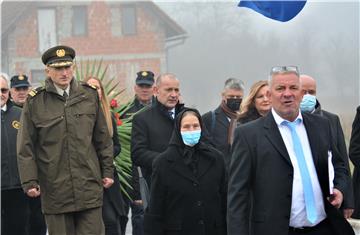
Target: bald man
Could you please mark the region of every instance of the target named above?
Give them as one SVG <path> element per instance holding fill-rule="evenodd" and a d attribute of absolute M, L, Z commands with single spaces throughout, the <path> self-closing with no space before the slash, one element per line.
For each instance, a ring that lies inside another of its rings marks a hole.
<path fill-rule="evenodd" d="M 349 165 L 349 160 L 343 132 L 340 122 L 339 117 L 335 114 L 326 111 L 322 109 L 320 104 L 316 97 L 316 90 L 317 88 L 315 79 L 310 76 L 306 75 L 301 75 L 300 77 L 302 85 L 302 89 L 304 93 L 304 96 L 300 105 L 300 109 L 305 112 L 316 114 L 325 117 L 330 121 L 333 140 L 335 145 L 345 160 L 348 171 L 350 174 Z M 351 181 L 351 177 L 349 174 L 349 178 L 347 190 L 344 194 L 344 199 L 343 204 L 341 208 L 343 212 L 345 218 L 350 218 L 354 210 L 354 206 L 353 189 Z"/>

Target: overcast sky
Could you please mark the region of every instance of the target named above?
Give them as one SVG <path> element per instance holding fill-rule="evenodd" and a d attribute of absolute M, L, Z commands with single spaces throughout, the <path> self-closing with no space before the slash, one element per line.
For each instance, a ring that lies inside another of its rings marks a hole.
<path fill-rule="evenodd" d="M 185 43 L 169 50 L 169 62 L 168 71 L 176 73 L 181 81 L 181 88 L 184 99 L 187 105 L 197 107 L 202 113 L 219 106 L 220 94 L 225 80 L 230 77 L 236 77 L 244 80 L 247 90 L 257 80 L 267 79 L 271 67 L 277 65 L 299 65 L 300 72 L 311 75 L 318 81 L 318 98 L 325 109 L 337 113 L 349 122 L 355 113 L 355 109 L 359 104 L 359 1 L 308 1 L 303 10 L 291 21 L 284 23 L 269 19 L 247 8 L 237 8 L 237 1 L 204 1 L 200 2 L 188 1 L 156 1 L 158 5 L 186 30 L 188 35 Z"/>

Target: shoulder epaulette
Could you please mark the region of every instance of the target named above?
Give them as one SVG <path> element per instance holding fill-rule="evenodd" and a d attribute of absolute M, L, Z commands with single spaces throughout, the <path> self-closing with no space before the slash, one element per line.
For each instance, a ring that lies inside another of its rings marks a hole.
<path fill-rule="evenodd" d="M 44 86 L 40 86 L 42 87 L 38 87 L 34 89 L 33 89 L 29 92 L 29 96 L 32 97 L 36 96 L 38 93 L 46 89 L 45 88 Z"/>
<path fill-rule="evenodd" d="M 81 80 L 80 84 L 84 86 L 89 87 L 95 90 L 97 90 L 97 86 L 96 88 L 94 85 L 87 84 L 89 83 L 83 82 Z"/>

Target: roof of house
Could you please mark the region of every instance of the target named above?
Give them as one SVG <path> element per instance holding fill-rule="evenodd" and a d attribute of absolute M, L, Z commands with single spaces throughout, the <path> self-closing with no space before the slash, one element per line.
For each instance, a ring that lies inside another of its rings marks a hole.
<path fill-rule="evenodd" d="M 1 39 L 6 35 L 16 26 L 16 22 L 22 17 L 27 15 L 26 12 L 32 9 L 30 8 L 37 9 L 35 8 L 44 4 L 49 4 L 49 2 L 43 2 L 39 1 L 35 2 L 31 1 L 14 1 L 6 0 L 1 2 Z M 182 37 L 186 37 L 186 31 L 178 24 L 172 19 L 158 6 L 154 2 L 150 1 L 146 1 L 142 2 L 138 2 L 137 4 L 144 7 L 144 8 L 148 9 L 164 23 L 163 25 L 165 28 L 166 38 Z M 53 4 L 57 2 L 51 2 Z M 71 2 L 67 3 L 71 5 Z M 124 2 L 118 2 L 121 4 Z"/>

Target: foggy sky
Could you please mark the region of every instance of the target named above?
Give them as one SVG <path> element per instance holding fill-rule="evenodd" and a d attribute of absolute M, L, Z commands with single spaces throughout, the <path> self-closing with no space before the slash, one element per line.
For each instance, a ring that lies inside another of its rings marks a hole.
<path fill-rule="evenodd" d="M 169 50 L 168 71 L 176 73 L 181 81 L 181 92 L 187 105 L 196 107 L 203 113 L 217 107 L 221 99 L 220 95 L 225 80 L 230 77 L 236 77 L 242 79 L 246 86 L 246 93 L 253 83 L 259 80 L 267 79 L 272 66 L 281 65 L 297 65 L 301 73 L 313 76 L 317 81 L 317 96 L 324 109 L 339 114 L 347 129 L 355 114 L 355 110 L 359 103 L 359 3 L 354 1 L 342 2 L 308 2 L 298 16 L 286 23 L 271 20 L 247 8 L 237 8 L 237 2 L 215 2 L 155 2 L 188 32 L 188 37 L 184 44 Z"/>

